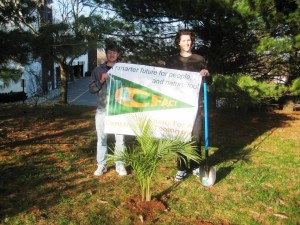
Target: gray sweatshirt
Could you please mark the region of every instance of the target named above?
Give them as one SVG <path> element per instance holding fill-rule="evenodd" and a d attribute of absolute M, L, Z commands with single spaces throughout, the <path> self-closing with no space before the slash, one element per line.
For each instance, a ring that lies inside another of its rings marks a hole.
<path fill-rule="evenodd" d="M 102 85 L 100 82 L 101 77 L 101 73 L 107 72 L 111 67 L 109 67 L 104 63 L 94 69 L 92 72 L 89 83 L 89 92 L 93 94 L 97 93 L 97 109 L 105 110 L 106 106 L 106 96 L 107 86 L 107 82 L 104 82 Z"/>

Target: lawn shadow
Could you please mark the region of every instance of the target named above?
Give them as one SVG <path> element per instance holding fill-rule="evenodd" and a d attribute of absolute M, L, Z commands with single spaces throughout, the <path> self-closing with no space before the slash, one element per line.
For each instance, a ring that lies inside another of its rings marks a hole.
<path fill-rule="evenodd" d="M 1 179 L 0 182 L 0 221 L 4 221 L 5 219 L 19 214 L 23 212 L 31 213 L 38 216 L 47 217 L 47 209 L 69 199 L 71 197 L 87 192 L 85 187 L 89 185 L 87 177 L 91 175 L 85 165 L 89 165 L 95 157 L 91 155 L 91 147 L 95 148 L 95 138 L 91 140 L 91 133 L 94 127 L 92 123 L 87 122 L 87 120 L 94 120 L 87 109 L 74 107 L 50 107 L 34 109 L 24 107 L 16 107 L 13 105 L 10 107 L 3 107 L 0 117 L 3 124 L 7 132 L 5 137 L 1 137 L 0 152 L 1 161 L 0 166 Z"/>
<path fill-rule="evenodd" d="M 14 165 L 13 164 L 7 165 L 1 168 L 1 176 L 0 189 L 1 195 L 0 220 L 4 220 L 7 217 L 11 217 L 20 213 L 27 211 L 27 212 L 38 213 L 48 209 L 60 203 L 64 198 L 67 199 L 72 195 L 77 195 L 88 191 L 84 188 L 88 182 L 86 180 L 87 175 L 76 167 L 80 165 L 76 162 L 72 165 L 68 165 L 63 159 L 59 160 L 55 159 L 52 153 L 48 152 L 47 149 L 41 149 L 40 152 L 36 152 L 33 154 L 29 154 L 20 158 L 20 162 Z"/>
<path fill-rule="evenodd" d="M 170 187 L 155 195 L 154 196 L 156 199 L 161 200 L 162 200 L 164 196 L 166 196 L 170 193 L 182 183 L 180 182 L 173 182 L 173 183 Z"/>
<path fill-rule="evenodd" d="M 227 177 L 234 169 L 236 167 L 233 165 L 229 165 L 227 166 L 223 166 L 218 169 L 216 173 L 217 173 L 216 175 L 216 179 L 214 184 L 216 184 Z"/>
<path fill-rule="evenodd" d="M 217 182 L 221 181 L 233 171 L 237 162 L 241 161 L 246 162 L 251 162 L 251 157 L 259 145 L 271 135 L 273 134 L 274 130 L 279 127 L 286 126 L 287 122 L 294 119 L 286 115 L 270 112 L 264 112 L 260 111 L 254 112 L 241 112 L 237 110 L 215 110 L 210 113 L 209 120 L 209 157 L 204 159 L 201 164 L 202 165 L 216 166 L 221 164 L 218 169 L 217 174 Z M 256 140 L 261 136 L 264 135 L 263 139 L 259 141 Z M 211 149 L 218 149 L 212 152 Z M 223 164 L 229 162 L 229 165 Z"/>

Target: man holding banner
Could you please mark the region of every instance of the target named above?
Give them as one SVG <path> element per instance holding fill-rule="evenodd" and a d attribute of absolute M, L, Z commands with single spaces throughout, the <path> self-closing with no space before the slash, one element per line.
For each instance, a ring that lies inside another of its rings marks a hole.
<path fill-rule="evenodd" d="M 196 72 L 200 72 L 200 75 L 203 76 L 208 77 L 208 81 L 210 84 L 212 80 L 206 67 L 206 61 L 202 56 L 192 53 L 192 46 L 195 40 L 195 34 L 189 30 L 183 29 L 178 32 L 175 39 L 175 43 L 180 49 L 180 53 L 172 56 L 166 61 L 166 68 Z M 200 91 L 199 95 L 198 110 L 194 123 L 192 133 L 192 140 L 197 144 L 197 149 L 201 154 L 201 123 L 200 104 L 201 96 Z M 177 167 L 178 171 L 175 177 L 174 181 L 178 182 L 183 180 L 186 176 L 188 172 L 188 165 L 182 160 L 177 160 Z M 190 168 L 193 172 L 193 174 L 199 177 L 199 169 L 200 165 L 194 161 L 190 161 Z"/>
<path fill-rule="evenodd" d="M 94 69 L 91 75 L 89 86 L 89 91 L 94 94 L 97 93 L 97 108 L 95 118 L 96 129 L 97 135 L 97 168 L 93 175 L 100 176 L 107 171 L 106 165 L 107 153 L 107 134 L 104 130 L 105 128 L 106 106 L 107 84 L 108 74 L 107 72 L 114 66 L 118 59 L 119 55 L 119 49 L 117 45 L 108 45 L 105 50 L 107 61 Z M 118 154 L 118 152 L 124 151 L 124 135 L 120 134 L 115 134 L 115 153 Z M 124 166 L 124 162 L 116 161 L 116 172 L 121 176 L 127 175 L 127 172 Z"/>

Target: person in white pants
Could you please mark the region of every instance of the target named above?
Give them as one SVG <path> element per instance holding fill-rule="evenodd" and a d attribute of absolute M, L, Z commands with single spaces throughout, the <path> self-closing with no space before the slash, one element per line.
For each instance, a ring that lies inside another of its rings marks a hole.
<path fill-rule="evenodd" d="M 96 158 L 97 162 L 97 168 L 93 175 L 100 176 L 107 172 L 106 162 L 107 158 L 106 154 L 108 150 L 107 147 L 107 135 L 104 131 L 106 111 L 106 94 L 107 88 L 108 70 L 112 68 L 117 61 L 120 54 L 120 51 L 117 45 L 112 44 L 107 46 L 105 50 L 107 61 L 94 69 L 91 75 L 89 85 L 89 91 L 92 93 L 97 93 L 97 108 L 95 117 L 95 121 L 97 136 L 97 154 Z M 115 154 L 124 151 L 124 135 L 115 134 Z M 123 176 L 128 175 L 124 165 L 124 162 L 120 161 L 115 161 L 116 171 L 119 175 Z"/>

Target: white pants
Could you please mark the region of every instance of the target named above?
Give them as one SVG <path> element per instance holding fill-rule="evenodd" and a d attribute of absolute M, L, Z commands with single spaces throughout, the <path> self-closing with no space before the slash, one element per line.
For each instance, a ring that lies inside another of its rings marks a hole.
<path fill-rule="evenodd" d="M 104 131 L 105 121 L 105 110 L 101 110 L 97 109 L 96 111 L 95 120 L 97 136 L 97 155 L 96 157 L 98 166 L 105 166 L 107 157 L 106 155 L 108 150 L 107 145 L 107 135 Z M 114 153 L 115 155 L 119 153 L 124 151 L 124 135 L 115 134 L 115 148 Z M 122 161 L 116 161 L 116 166 L 118 166 L 124 164 Z"/>

